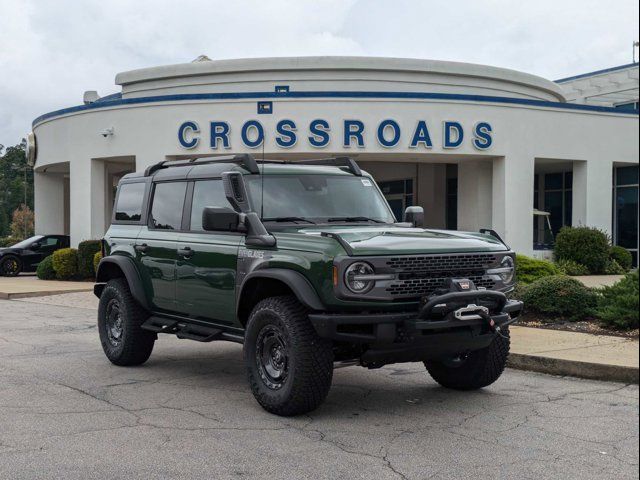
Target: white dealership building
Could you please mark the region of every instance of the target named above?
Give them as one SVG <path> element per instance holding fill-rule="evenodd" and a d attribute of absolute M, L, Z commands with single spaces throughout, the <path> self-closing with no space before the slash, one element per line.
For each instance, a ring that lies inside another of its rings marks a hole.
<path fill-rule="evenodd" d="M 36 233 L 70 233 L 72 244 L 101 237 L 109 226 L 115 187 L 120 176 L 162 160 L 247 152 L 258 158 L 300 159 L 350 155 L 376 178 L 396 213 L 411 205 L 424 206 L 427 227 L 472 230 L 494 228 L 516 251 L 528 254 L 551 244 L 548 225 L 554 234 L 563 225 L 587 225 L 604 229 L 638 258 L 638 63 L 553 81 L 518 71 L 473 64 L 393 58 L 327 57 L 270 58 L 215 61 L 202 57 L 191 63 L 120 72 L 114 81 L 122 91 L 102 97 L 87 90 L 82 104 L 42 115 L 34 121 L 29 153 L 35 168 Z"/>

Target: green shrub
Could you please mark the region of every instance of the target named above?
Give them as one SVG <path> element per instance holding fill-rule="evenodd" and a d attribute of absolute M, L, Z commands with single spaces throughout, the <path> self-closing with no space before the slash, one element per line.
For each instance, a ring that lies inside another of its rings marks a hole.
<path fill-rule="evenodd" d="M 604 273 L 610 275 L 622 275 L 628 272 L 627 271 L 627 270 L 620 266 L 616 260 L 610 259 L 607 263 Z"/>
<path fill-rule="evenodd" d="M 516 273 L 518 282 L 522 284 L 528 284 L 546 276 L 557 275 L 561 273 L 560 269 L 553 263 L 545 260 L 540 260 L 522 255 L 516 255 Z"/>
<path fill-rule="evenodd" d="M 78 247 L 78 273 L 81 278 L 93 278 L 95 275 L 95 271 L 93 262 L 95 254 L 100 251 L 101 245 L 99 240 L 87 240 L 80 243 Z"/>
<path fill-rule="evenodd" d="M 62 280 L 67 280 L 72 278 L 77 275 L 78 271 L 77 266 L 77 250 L 72 248 L 66 248 L 55 251 L 52 256 L 52 261 L 53 267 L 56 273 L 56 278 Z"/>
<path fill-rule="evenodd" d="M 526 287 L 522 298 L 528 311 L 557 316 L 566 317 L 572 320 L 578 320 L 592 315 L 597 304 L 597 294 L 577 280 L 565 275 L 555 275 L 542 278 L 532 283 Z"/>
<path fill-rule="evenodd" d="M 42 280 L 51 280 L 56 278 L 56 273 L 53 267 L 53 255 L 49 255 L 38 264 L 36 272 L 37 277 Z"/>
<path fill-rule="evenodd" d="M 638 328 L 639 324 L 639 279 L 638 270 L 628 274 L 621 280 L 612 286 L 602 288 L 596 315 L 603 323 L 619 328 L 628 329 Z"/>
<path fill-rule="evenodd" d="M 558 261 L 557 265 L 561 272 L 567 275 L 574 276 L 589 275 L 589 269 L 583 265 L 576 262 L 572 260 L 566 259 Z"/>
<path fill-rule="evenodd" d="M 618 263 L 625 271 L 625 272 L 629 271 L 632 267 L 633 262 L 633 258 L 630 252 L 624 248 L 616 245 L 611 247 L 609 253 L 610 259 Z"/>
<path fill-rule="evenodd" d="M 605 272 L 609 259 L 609 239 L 606 233 L 595 228 L 585 227 L 563 227 L 556 237 L 554 250 L 555 256 L 557 261 L 570 260 L 583 265 L 588 268 L 591 274 L 599 274 Z"/>
<path fill-rule="evenodd" d="M 101 251 L 99 251 L 95 253 L 93 260 L 94 272 L 96 272 L 97 274 L 98 266 L 102 258 L 102 254 Z"/>

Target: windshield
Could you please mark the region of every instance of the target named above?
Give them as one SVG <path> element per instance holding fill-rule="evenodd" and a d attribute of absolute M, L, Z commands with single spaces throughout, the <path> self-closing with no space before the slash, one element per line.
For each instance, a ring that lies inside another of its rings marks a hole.
<path fill-rule="evenodd" d="M 41 235 L 38 235 L 31 237 L 15 244 L 11 247 L 14 248 L 25 248 L 31 245 L 32 243 L 37 241 L 43 238 L 43 236 Z"/>
<path fill-rule="evenodd" d="M 254 209 L 258 214 L 263 213 L 264 220 L 275 219 L 293 219 L 308 220 L 318 223 L 329 221 L 334 222 L 365 222 L 369 221 L 391 223 L 396 222 L 386 202 L 372 180 L 367 177 L 332 175 L 268 175 L 263 178 L 259 176 L 247 176 L 247 185 Z M 264 179 L 264 211 L 261 207 L 262 197 L 261 190 Z"/>

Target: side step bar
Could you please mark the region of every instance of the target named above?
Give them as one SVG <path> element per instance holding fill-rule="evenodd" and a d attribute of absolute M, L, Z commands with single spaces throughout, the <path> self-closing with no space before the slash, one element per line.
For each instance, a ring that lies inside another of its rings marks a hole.
<path fill-rule="evenodd" d="M 174 334 L 181 339 L 187 339 L 202 342 L 210 342 L 216 340 L 227 340 L 242 343 L 243 339 L 241 336 L 225 332 L 221 329 L 211 326 L 204 326 L 156 316 L 152 316 L 141 325 L 141 328 L 157 333 L 163 333 Z"/>

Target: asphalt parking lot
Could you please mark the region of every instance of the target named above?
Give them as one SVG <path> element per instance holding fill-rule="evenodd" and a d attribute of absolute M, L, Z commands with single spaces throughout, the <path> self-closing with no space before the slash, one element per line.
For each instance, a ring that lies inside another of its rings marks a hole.
<path fill-rule="evenodd" d="M 495 385 L 480 392 L 463 393 L 444 390 L 429 378 L 421 364 L 396 365 L 372 371 L 356 367 L 337 369 L 327 402 L 316 412 L 299 418 L 281 418 L 265 413 L 254 400 L 245 381 L 240 345 L 224 343 L 201 344 L 161 336 L 149 362 L 140 368 L 113 367 L 105 358 L 98 342 L 94 310 L 30 302 L 0 301 L 0 479 L 63 478 L 67 479 L 162 478 L 378 479 L 525 478 L 638 479 L 638 387 L 565 378 L 508 370 Z"/>

